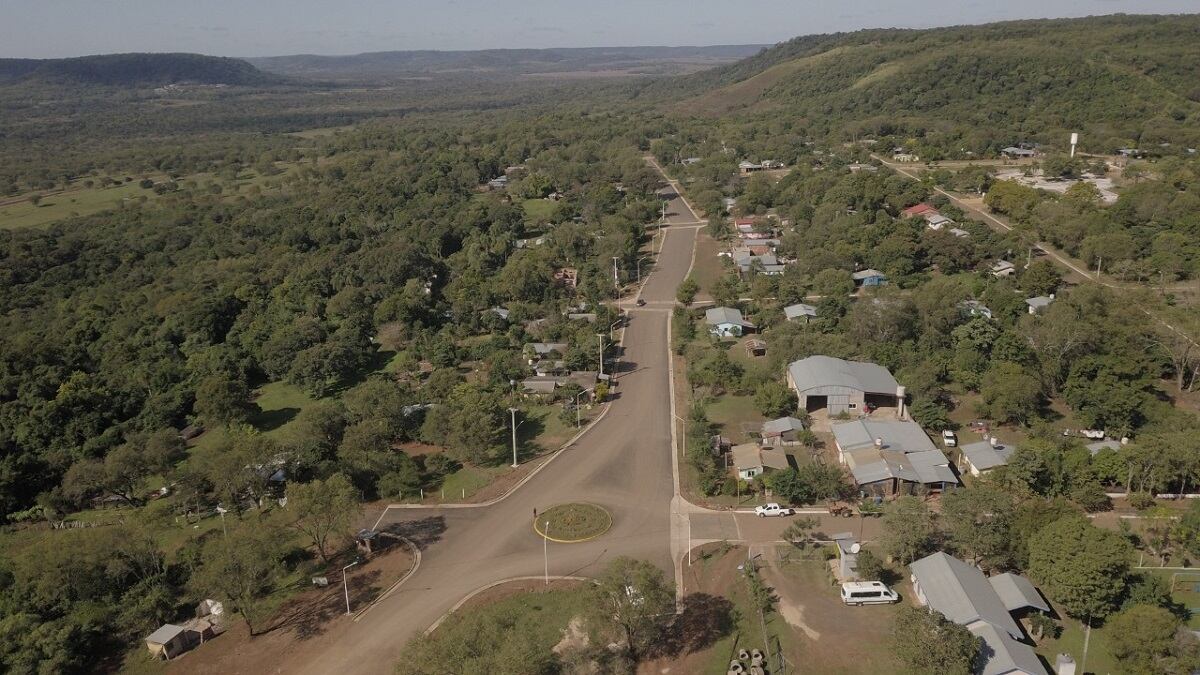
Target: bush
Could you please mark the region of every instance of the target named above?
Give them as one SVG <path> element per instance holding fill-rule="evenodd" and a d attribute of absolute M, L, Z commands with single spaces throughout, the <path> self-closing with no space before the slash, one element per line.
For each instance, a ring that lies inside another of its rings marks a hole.
<path fill-rule="evenodd" d="M 1153 495 L 1147 492 L 1134 492 L 1128 496 L 1129 503 L 1134 509 L 1142 510 L 1150 508 L 1156 503 Z"/>

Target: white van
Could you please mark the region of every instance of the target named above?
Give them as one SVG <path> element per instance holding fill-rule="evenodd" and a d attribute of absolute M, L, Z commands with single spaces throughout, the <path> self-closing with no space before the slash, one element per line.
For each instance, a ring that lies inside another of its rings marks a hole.
<path fill-rule="evenodd" d="M 867 604 L 889 604 L 897 602 L 899 598 L 897 593 L 881 582 L 877 581 L 860 581 L 842 583 L 841 596 L 844 604 L 848 605 L 861 606 Z"/>

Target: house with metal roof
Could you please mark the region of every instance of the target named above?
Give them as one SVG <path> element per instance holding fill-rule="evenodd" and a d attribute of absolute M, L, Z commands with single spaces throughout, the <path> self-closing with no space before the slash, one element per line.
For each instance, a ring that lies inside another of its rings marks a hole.
<path fill-rule="evenodd" d="M 761 447 L 753 442 L 734 446 L 731 450 L 734 466 L 739 479 L 748 481 L 764 473 L 769 469 L 774 470 L 785 470 L 792 466 L 789 456 L 785 451 L 769 447 Z"/>
<path fill-rule="evenodd" d="M 1108 449 L 1119 451 L 1122 447 L 1122 443 L 1116 440 L 1108 439 L 1087 444 L 1085 447 L 1093 457 L 1098 454 L 1101 450 Z"/>
<path fill-rule="evenodd" d="M 904 494 L 912 494 L 919 485 L 930 491 L 940 491 L 961 483 L 949 465 L 949 461 L 916 423 L 911 421 L 864 419 L 833 424 L 832 429 L 840 461 L 849 468 L 851 475 L 862 494 L 867 496 L 888 497 Z"/>
<path fill-rule="evenodd" d="M 961 470 L 970 472 L 974 476 L 979 476 L 997 467 L 1007 465 L 1009 458 L 1016 452 L 1016 446 L 1002 443 L 994 436 L 987 436 L 981 441 L 960 446 L 961 458 Z"/>
<path fill-rule="evenodd" d="M 1004 260 L 998 260 L 990 267 L 990 272 L 993 276 L 999 278 L 1014 275 L 1016 270 L 1014 263 Z"/>
<path fill-rule="evenodd" d="M 966 300 L 959 303 L 958 307 L 963 315 L 973 317 L 978 316 L 982 316 L 988 319 L 993 319 L 993 313 L 988 307 L 978 300 Z"/>
<path fill-rule="evenodd" d="M 799 409 L 811 412 L 825 408 L 831 416 L 844 412 L 856 413 L 865 411 L 868 403 L 876 406 L 897 407 L 899 415 L 903 417 L 903 402 L 905 391 L 886 368 L 873 363 L 849 361 L 824 355 L 816 355 L 790 363 L 787 369 L 787 384 L 797 393 Z"/>
<path fill-rule="evenodd" d="M 867 269 L 852 273 L 852 278 L 856 286 L 880 286 L 886 284 L 887 278 L 885 274 L 875 269 Z"/>
<path fill-rule="evenodd" d="M 1039 296 L 1026 299 L 1026 306 L 1027 304 L 1029 314 L 1038 314 L 1055 301 L 1055 294 L 1052 293 L 1047 296 Z"/>
<path fill-rule="evenodd" d="M 929 229 L 936 231 L 940 230 L 947 226 L 955 224 L 955 221 L 939 213 L 926 215 L 926 219 L 927 225 Z"/>
<path fill-rule="evenodd" d="M 740 337 L 743 333 L 754 329 L 754 325 L 744 319 L 739 309 L 725 307 L 714 307 L 706 310 L 706 320 L 710 333 L 719 337 Z"/>
<path fill-rule="evenodd" d="M 761 428 L 761 444 L 766 445 L 781 445 L 785 446 L 796 445 L 800 443 L 798 434 L 805 429 L 803 422 L 795 417 L 788 416 L 764 422 Z"/>
<path fill-rule="evenodd" d="M 817 317 L 817 309 L 815 306 L 803 303 L 798 303 L 784 307 L 784 312 L 786 320 L 791 321 L 797 321 L 805 323 Z"/>
<path fill-rule="evenodd" d="M 941 613 L 949 620 L 964 626 L 983 641 L 980 672 L 986 675 L 1048 675 L 1032 647 L 1024 642 L 1025 635 L 1012 613 L 1032 609 L 1048 613 L 1050 607 L 1026 578 L 1010 573 L 988 578 L 979 569 L 943 552 L 936 552 L 909 565 L 915 597 L 919 603 Z"/>

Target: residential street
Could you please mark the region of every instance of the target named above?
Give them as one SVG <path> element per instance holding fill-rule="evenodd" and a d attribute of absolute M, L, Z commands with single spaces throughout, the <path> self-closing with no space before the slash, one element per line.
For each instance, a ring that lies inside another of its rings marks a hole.
<path fill-rule="evenodd" d="M 430 626 L 468 594 L 491 583 L 509 578 L 543 575 L 543 541 L 531 529 L 534 509 L 543 510 L 560 502 L 583 501 L 602 505 L 613 514 L 613 529 L 594 541 L 577 544 L 549 544 L 548 554 L 550 575 L 590 575 L 621 554 L 651 561 L 670 573 L 675 571 L 674 561 L 685 555 L 687 516 L 670 516 L 677 481 L 673 480 L 670 394 L 667 329 L 676 288 L 686 275 L 692 260 L 698 218 L 673 189 L 664 188 L 663 195 L 671 194 L 668 213 L 668 227 L 656 267 L 640 293 L 647 306 L 631 308 L 615 399 L 606 415 L 524 484 L 494 504 L 478 506 L 388 509 L 379 526 L 411 538 L 422 550 L 422 561 L 416 572 L 393 593 L 362 616 L 317 658 L 303 663 L 281 665 L 281 671 L 350 675 L 390 672 L 404 643 Z M 732 513 L 710 516 L 733 524 Z M 773 531 L 777 534 L 787 524 L 781 521 Z M 696 509 L 680 500 L 685 512 Z"/>

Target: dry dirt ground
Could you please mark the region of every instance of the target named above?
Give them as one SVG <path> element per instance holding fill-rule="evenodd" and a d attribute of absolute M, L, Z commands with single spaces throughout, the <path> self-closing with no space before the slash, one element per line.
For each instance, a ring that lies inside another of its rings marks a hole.
<path fill-rule="evenodd" d="M 900 666 L 890 658 L 888 645 L 893 618 L 898 606 L 849 607 L 843 604 L 823 560 L 786 561 L 779 556 L 764 554 L 763 578 L 776 591 L 778 611 L 797 636 L 799 672 L 829 674 L 874 673 L 897 672 Z"/>
<path fill-rule="evenodd" d="M 329 641 L 351 624 L 351 618 L 345 614 L 345 602 L 340 573 L 329 577 L 330 585 L 324 589 L 311 588 L 290 599 L 271 620 L 265 623 L 264 632 L 251 638 L 244 622 L 236 618 L 227 632 L 168 664 L 167 672 L 186 675 L 195 674 L 229 675 L 236 674 L 253 675 L 284 672 L 277 665 L 285 653 L 292 658 L 307 651 L 320 651 L 327 648 Z M 357 611 L 379 596 L 411 569 L 414 559 L 409 549 L 397 540 L 383 553 L 378 553 L 369 561 L 352 568 L 348 582 L 352 607 Z M 372 618 L 369 611 L 361 620 L 368 621 Z M 323 640 L 311 639 L 323 635 Z"/>

